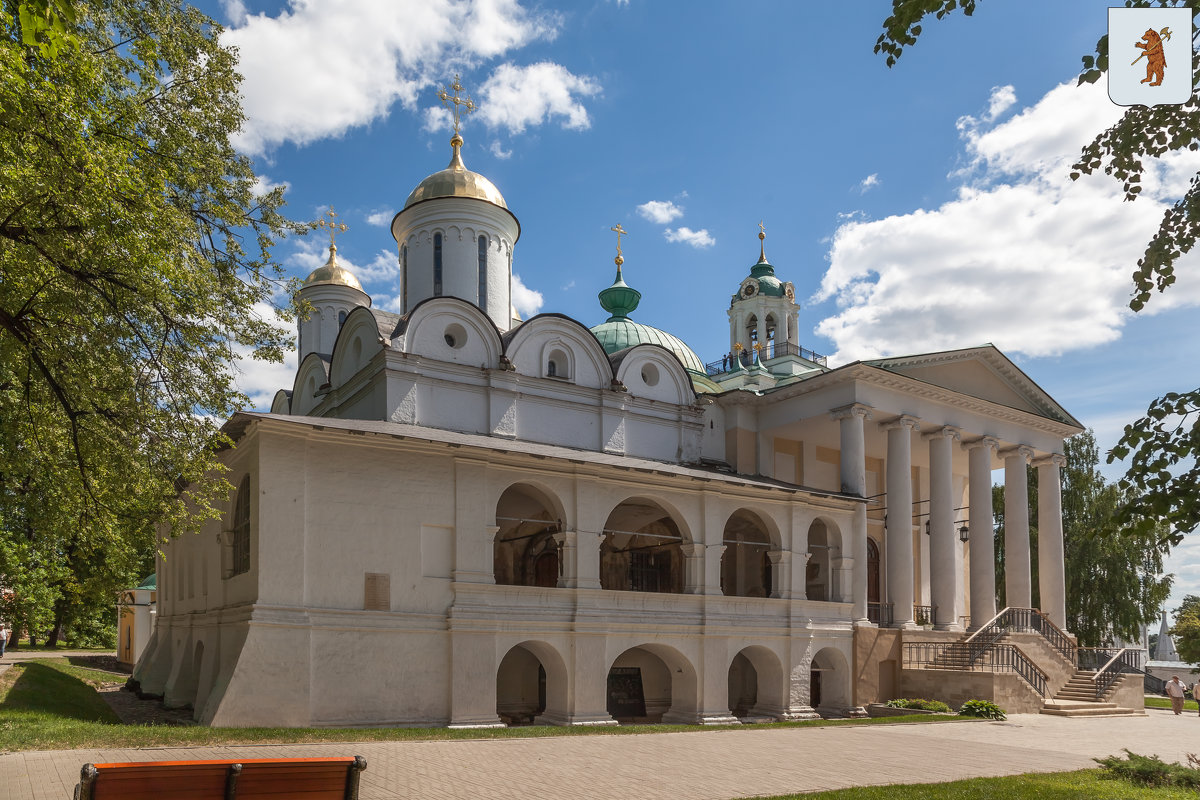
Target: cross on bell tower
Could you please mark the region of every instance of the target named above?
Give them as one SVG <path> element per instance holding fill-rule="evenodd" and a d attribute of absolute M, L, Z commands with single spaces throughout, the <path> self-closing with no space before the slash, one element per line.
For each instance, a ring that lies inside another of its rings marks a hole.
<path fill-rule="evenodd" d="M 461 97 L 460 94 L 464 89 L 460 81 L 460 76 L 456 74 L 453 82 L 449 88 L 453 93 L 452 95 L 445 86 L 439 91 L 438 96 L 445 107 L 452 110 L 454 126 L 454 138 L 460 138 L 460 128 L 461 118 L 476 110 L 477 106 L 470 97 Z"/>

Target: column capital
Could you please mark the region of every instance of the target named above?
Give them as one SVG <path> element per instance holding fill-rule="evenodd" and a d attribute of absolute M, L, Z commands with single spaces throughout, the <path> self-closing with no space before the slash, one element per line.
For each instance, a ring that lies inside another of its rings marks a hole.
<path fill-rule="evenodd" d="M 771 550 L 767 552 L 768 558 L 772 564 L 779 564 L 789 562 L 792 556 L 791 551 L 779 550 Z"/>
<path fill-rule="evenodd" d="M 996 450 L 999 448 L 999 441 L 995 437 L 984 435 L 977 439 L 969 442 L 962 442 L 962 448 L 969 451 L 984 447 Z"/>
<path fill-rule="evenodd" d="M 694 558 L 699 556 L 703 553 L 704 545 L 693 542 L 688 542 L 680 545 L 681 552 L 688 558 Z"/>
<path fill-rule="evenodd" d="M 961 429 L 951 426 L 941 426 L 940 428 L 922 434 L 922 438 L 926 440 L 942 439 L 942 438 L 954 441 L 961 441 L 962 433 Z"/>
<path fill-rule="evenodd" d="M 908 415 L 902 415 L 893 420 L 879 423 L 879 427 L 883 430 L 890 430 L 902 428 L 906 428 L 912 430 L 920 430 L 920 419 L 914 416 Z"/>
<path fill-rule="evenodd" d="M 1028 463 L 1033 458 L 1034 452 L 1032 447 L 1025 445 L 1019 445 L 1000 450 L 998 454 L 1001 458 L 1006 459 L 1014 457 L 1018 457 L 1022 459 L 1024 463 Z"/>
<path fill-rule="evenodd" d="M 859 403 L 853 403 L 848 405 L 832 409 L 830 413 L 834 420 L 841 420 L 856 417 L 860 417 L 865 420 L 871 420 L 873 408 L 869 406 Z"/>
<path fill-rule="evenodd" d="M 1054 466 L 1060 468 L 1065 467 L 1066 460 L 1064 455 L 1060 454 L 1050 454 L 1038 457 L 1032 460 L 1033 466 L 1041 467 L 1042 466 Z"/>

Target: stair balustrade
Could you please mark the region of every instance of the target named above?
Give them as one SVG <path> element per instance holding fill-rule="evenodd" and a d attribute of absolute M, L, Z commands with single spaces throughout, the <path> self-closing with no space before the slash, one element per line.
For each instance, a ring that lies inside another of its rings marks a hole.
<path fill-rule="evenodd" d="M 1094 696 L 1096 700 L 1102 699 L 1114 683 L 1124 674 L 1144 673 L 1141 667 L 1141 650 L 1130 648 L 1078 648 L 1077 665 L 1080 670 L 1095 671 L 1091 677 L 1094 687 Z"/>
<path fill-rule="evenodd" d="M 1015 672 L 1043 698 L 1048 696 L 1048 679 L 1045 673 L 1014 645 L 993 643 L 987 648 L 974 653 L 960 643 L 918 643 L 903 643 L 903 668 L 958 670 L 999 673 L 1004 672 Z"/>

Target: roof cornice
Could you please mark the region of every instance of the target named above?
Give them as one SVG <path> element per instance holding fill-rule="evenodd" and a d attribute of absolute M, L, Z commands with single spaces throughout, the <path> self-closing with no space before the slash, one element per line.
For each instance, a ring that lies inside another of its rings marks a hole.
<path fill-rule="evenodd" d="M 834 386 L 860 381 L 878 387 L 898 390 L 920 397 L 971 411 L 1066 438 L 1082 431 L 1083 425 L 1068 423 L 964 394 L 862 362 L 853 363 L 759 394 L 744 392 L 732 404 L 772 402 L 782 398 L 799 396 Z"/>

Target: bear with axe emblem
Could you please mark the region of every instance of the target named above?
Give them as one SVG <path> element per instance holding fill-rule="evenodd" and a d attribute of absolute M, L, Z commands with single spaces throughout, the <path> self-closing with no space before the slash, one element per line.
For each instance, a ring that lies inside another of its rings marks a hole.
<path fill-rule="evenodd" d="M 1166 64 L 1163 44 L 1164 40 L 1170 40 L 1172 33 L 1168 27 L 1164 27 L 1158 33 L 1151 28 L 1144 33 L 1141 41 L 1135 43 L 1135 47 L 1144 51 L 1132 62 L 1131 66 L 1144 57 L 1147 58 L 1146 76 L 1140 83 L 1147 83 L 1151 86 L 1157 86 L 1162 84 Z"/>

